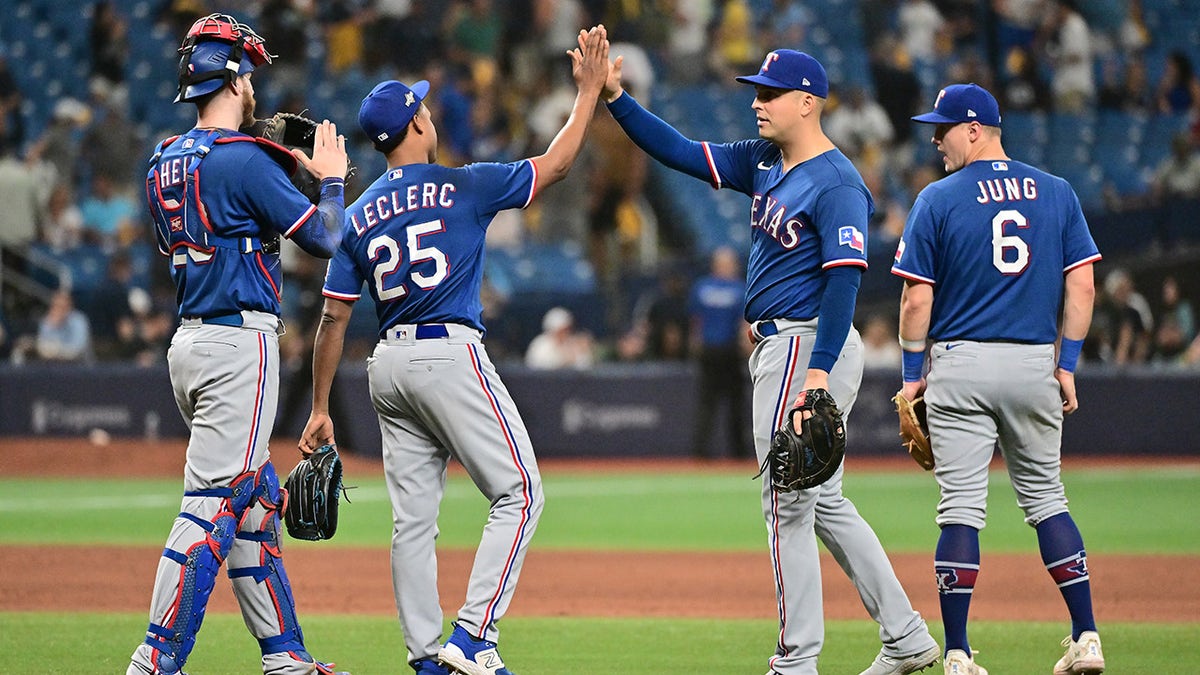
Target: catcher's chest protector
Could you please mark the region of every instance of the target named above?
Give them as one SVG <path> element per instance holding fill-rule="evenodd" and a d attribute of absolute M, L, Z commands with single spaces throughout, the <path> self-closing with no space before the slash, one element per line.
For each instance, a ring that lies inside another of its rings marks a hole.
<path fill-rule="evenodd" d="M 220 223 L 213 223 L 200 195 L 200 169 L 205 159 L 227 132 L 214 129 L 201 138 L 188 137 L 169 139 L 160 144 L 152 159 L 152 167 L 147 179 L 147 191 L 156 197 L 151 203 L 156 204 L 156 229 L 160 244 L 172 257 L 172 263 L 177 268 L 186 265 L 188 255 L 196 262 L 202 264 L 208 262 L 218 247 L 251 254 L 264 248 L 258 237 L 225 237 L 216 233 L 215 228 Z"/>
<path fill-rule="evenodd" d="M 261 291 L 277 297 L 281 284 L 277 233 L 264 239 L 256 233 L 246 236 L 229 236 L 221 233 L 227 230 L 228 224 L 221 222 L 221 209 L 205 202 L 202 187 L 223 180 L 227 183 L 229 178 L 201 171 L 212 161 L 212 154 L 233 143 L 249 142 L 268 150 L 268 155 L 289 170 L 294 169 L 296 159 L 277 145 L 219 129 L 200 133 L 196 131 L 162 141 L 153 156 L 146 182 L 147 194 L 160 250 L 171 257 L 172 273 L 180 290 L 181 310 L 185 294 L 224 293 L 231 279 L 238 277 L 229 271 L 232 266 L 253 270 L 255 275 L 265 275 Z M 186 308 L 192 310 L 205 305 L 203 300 L 195 301 Z M 236 259 L 247 257 L 244 263 Z"/>

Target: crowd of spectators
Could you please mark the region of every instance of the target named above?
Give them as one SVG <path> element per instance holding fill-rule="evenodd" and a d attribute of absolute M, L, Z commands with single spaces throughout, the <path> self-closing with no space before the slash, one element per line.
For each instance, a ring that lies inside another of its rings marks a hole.
<path fill-rule="evenodd" d="M 824 4 L 813 0 L 495 0 L 248 0 L 163 0 L 151 12 L 166 36 L 181 36 L 195 18 L 212 11 L 228 11 L 255 24 L 279 59 L 255 76 L 261 113 L 276 109 L 307 110 L 315 89 L 313 58 L 327 81 L 429 78 L 445 163 L 513 159 L 542 151 L 574 100 L 567 58 L 579 27 L 604 22 L 625 65 L 626 89 L 653 107 L 659 85 L 733 84 L 732 76 L 757 69 L 764 52 L 779 45 L 804 49 L 822 25 Z M 1156 50 L 1138 0 L 1086 3 L 1067 0 L 864 0 L 838 5 L 858 12 L 864 45 L 841 45 L 866 56 L 866 80 L 834 84 L 825 131 L 858 166 L 877 201 L 871 247 L 893 248 L 915 194 L 942 172 L 908 119 L 933 96 L 917 73 L 932 73 L 936 83 L 975 81 L 997 93 L 1004 110 L 1060 112 L 1111 109 L 1148 115 L 1190 114 L 1193 125 L 1179 135 L 1140 203 L 1200 197 L 1200 79 L 1187 52 Z M 139 66 L 131 56 L 131 37 L 125 4 L 102 0 L 90 11 L 88 82 L 46 110 L 36 137 L 28 137 L 21 89 L 4 45 L 0 44 L 0 239 L 5 273 L 27 271 L 11 251 L 39 250 L 72 271 L 83 254 L 101 250 L 107 272 L 94 276 L 91 287 L 60 274 L 57 280 L 89 325 L 94 358 L 130 358 L 141 364 L 163 363 L 174 320 L 173 290 L 142 212 L 141 168 L 157 137 L 183 129 L 157 129 L 133 118 L 129 74 Z M 688 307 L 690 288 L 706 270 L 710 251 L 696 250 L 681 219 L 698 216 L 671 210 L 645 159 L 603 112 L 596 117 L 590 141 L 571 175 L 525 210 L 498 219 L 488 245 L 518 249 L 527 243 L 577 242 L 594 271 L 605 317 L 596 323 L 588 360 L 695 359 Z M 1109 363 L 1200 363 L 1188 294 L 1196 285 L 1184 277 L 1164 287 L 1161 301 L 1137 303 L 1131 276 L 1113 270 L 1107 277 L 1090 356 Z M 286 256 L 285 316 L 303 337 L 319 307 L 320 270 L 296 269 L 298 256 Z M 0 354 L 33 335 L 61 298 L 18 302 L 6 285 Z M 866 315 L 859 324 L 883 363 L 890 363 L 886 320 Z M 284 358 L 302 369 L 307 345 L 292 338 Z M 487 313 L 494 317 L 511 299 L 489 287 Z M 520 358 L 527 344 L 497 345 L 496 352 Z M 338 120 L 349 135 L 357 132 L 353 119 Z"/>

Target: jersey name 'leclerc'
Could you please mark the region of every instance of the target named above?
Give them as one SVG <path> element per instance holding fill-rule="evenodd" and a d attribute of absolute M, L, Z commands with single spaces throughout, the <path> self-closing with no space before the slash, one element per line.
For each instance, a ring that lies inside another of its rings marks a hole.
<path fill-rule="evenodd" d="M 349 215 L 355 233 L 359 236 L 380 223 L 388 220 L 394 216 L 419 209 L 442 208 L 451 208 L 455 204 L 452 195 L 457 189 L 452 183 L 437 184 L 432 183 L 411 184 L 402 190 L 395 190 L 363 205 L 359 211 Z"/>
<path fill-rule="evenodd" d="M 1026 177 L 1019 179 L 1014 177 L 1000 179 L 1000 178 L 977 181 L 980 193 L 976 198 L 977 203 L 984 204 L 995 202 L 1033 200 L 1037 200 L 1037 187 L 1035 179 L 1031 177 Z"/>

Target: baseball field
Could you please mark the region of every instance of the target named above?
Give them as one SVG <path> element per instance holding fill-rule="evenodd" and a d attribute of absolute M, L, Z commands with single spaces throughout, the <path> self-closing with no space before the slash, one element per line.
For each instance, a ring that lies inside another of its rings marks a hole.
<path fill-rule="evenodd" d="M 547 505 L 509 614 L 501 623 L 501 653 L 519 675 L 692 673 L 762 675 L 776 635 L 774 595 L 751 462 L 627 461 L 542 461 Z M 154 569 L 180 498 L 184 440 L 160 442 L 0 439 L 0 672 L 120 673 L 144 629 Z M 1063 473 L 1075 517 L 1087 543 L 1096 611 L 1110 673 L 1200 673 L 1200 459 L 1122 462 L 1066 458 Z M 393 606 L 389 568 L 390 512 L 379 462 L 347 456 L 346 483 L 353 486 L 334 541 L 285 542 L 285 558 L 312 653 L 358 675 L 409 672 Z M 981 534 L 982 568 L 972 606 L 971 640 L 979 661 L 995 675 L 1049 673 L 1070 626 L 1060 599 L 1038 557 L 1034 532 L 1023 523 L 1002 469 L 992 476 L 989 525 Z M 907 461 L 858 460 L 848 457 L 845 491 L 876 529 L 913 601 L 940 642 L 941 630 L 930 564 L 938 530 L 932 520 L 938 492 L 931 476 Z M 832 557 L 822 554 L 827 640 L 820 662 L 822 673 L 855 675 L 878 651 L 878 631 Z M 441 514 L 439 592 L 448 621 L 460 604 L 487 505 L 462 472 L 453 469 Z M 256 672 L 257 647 L 243 627 L 227 578 L 221 576 L 187 671 L 194 674 Z M 293 443 L 273 442 L 275 462 L 284 474 L 297 460 Z"/>

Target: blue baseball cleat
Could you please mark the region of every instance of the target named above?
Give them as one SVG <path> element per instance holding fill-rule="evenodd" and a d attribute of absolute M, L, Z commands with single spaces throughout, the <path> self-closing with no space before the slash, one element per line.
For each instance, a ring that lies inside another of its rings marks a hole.
<path fill-rule="evenodd" d="M 475 638 L 455 623 L 453 633 L 438 654 L 439 661 L 453 672 L 465 675 L 515 675 L 506 668 L 498 652 L 496 643 Z"/>

